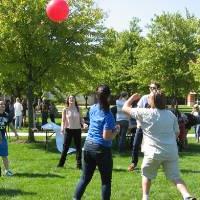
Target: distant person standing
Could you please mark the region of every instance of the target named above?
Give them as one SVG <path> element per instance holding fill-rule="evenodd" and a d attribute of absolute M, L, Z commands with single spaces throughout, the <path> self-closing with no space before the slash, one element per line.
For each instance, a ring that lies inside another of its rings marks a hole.
<path fill-rule="evenodd" d="M 41 106 L 40 104 L 41 115 L 42 121 L 42 125 L 44 125 L 48 123 L 48 119 L 49 109 L 49 105 L 47 99 L 43 98 L 42 101 Z"/>
<path fill-rule="evenodd" d="M 23 106 L 22 115 L 22 121 L 24 128 L 26 125 L 26 113 L 28 108 L 27 105 L 27 101 L 28 100 L 24 99 L 22 101 L 22 108 Z"/>
<path fill-rule="evenodd" d="M 195 104 L 193 107 L 192 111 L 191 115 L 192 114 L 197 117 L 200 117 L 200 109 L 198 104 Z M 194 126 L 195 132 L 195 137 L 199 143 L 200 133 L 200 125 L 198 124 Z"/>
<path fill-rule="evenodd" d="M 16 101 L 14 105 L 15 119 L 15 129 L 19 128 L 20 129 L 21 128 L 22 120 L 22 115 L 23 107 L 21 103 L 20 104 L 20 100 L 17 96 Z"/>
<path fill-rule="evenodd" d="M 55 104 L 53 103 L 55 102 L 50 102 L 49 107 L 49 114 L 51 122 L 55 123 L 55 118 L 58 112 L 58 111 Z"/>
<path fill-rule="evenodd" d="M 125 148 L 126 140 L 126 136 L 129 126 L 129 122 L 130 118 L 123 110 L 122 112 L 122 108 L 124 104 L 128 97 L 128 93 L 126 92 L 121 92 L 119 99 L 116 100 L 117 111 L 116 116 L 116 120 L 117 126 L 118 124 L 120 128 L 119 135 L 119 151 L 120 153 L 124 152 Z"/>

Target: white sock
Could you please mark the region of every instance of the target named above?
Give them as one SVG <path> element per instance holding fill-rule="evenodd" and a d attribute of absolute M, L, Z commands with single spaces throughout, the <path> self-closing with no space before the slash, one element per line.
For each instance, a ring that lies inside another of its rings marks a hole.
<path fill-rule="evenodd" d="M 183 193 L 182 195 L 184 200 L 188 198 L 189 197 L 190 197 L 192 196 L 188 193 Z"/>
<path fill-rule="evenodd" d="M 142 200 L 149 200 L 149 195 L 148 194 L 144 194 Z"/>

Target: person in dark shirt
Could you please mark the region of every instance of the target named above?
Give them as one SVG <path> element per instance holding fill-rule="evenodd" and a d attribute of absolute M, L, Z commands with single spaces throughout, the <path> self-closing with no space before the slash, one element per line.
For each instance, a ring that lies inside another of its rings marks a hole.
<path fill-rule="evenodd" d="M 9 169 L 8 152 L 8 146 L 6 136 L 6 128 L 9 123 L 10 125 L 10 126 L 15 133 L 16 136 L 17 134 L 17 133 L 12 124 L 12 120 L 9 116 L 8 113 L 5 112 L 5 105 L 4 101 L 0 101 L 0 155 L 2 158 L 5 169 L 5 175 L 8 176 L 12 176 L 13 174 L 11 170 Z"/>

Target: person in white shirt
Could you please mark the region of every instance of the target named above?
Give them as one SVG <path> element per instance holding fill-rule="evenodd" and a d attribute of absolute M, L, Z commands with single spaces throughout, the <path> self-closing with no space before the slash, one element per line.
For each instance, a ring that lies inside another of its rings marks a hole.
<path fill-rule="evenodd" d="M 184 200 L 196 200 L 196 198 L 192 197 L 188 191 L 184 182 L 180 177 L 180 173 L 178 165 L 178 149 L 176 139 L 179 134 L 179 130 L 178 121 L 175 115 L 170 111 L 166 109 L 166 100 L 164 94 L 159 91 L 153 91 L 148 98 L 148 103 L 150 106 L 150 108 L 132 108 L 131 106 L 134 100 L 138 100 L 139 96 L 138 94 L 133 94 L 125 103 L 122 110 L 140 122 L 143 133 L 143 148 L 144 156 L 141 168 L 142 174 L 142 184 L 143 196 L 142 200 L 148 200 L 151 184 L 151 180 L 157 176 L 158 169 L 162 165 L 166 177 L 174 183 L 179 191 L 182 195 Z"/>
<path fill-rule="evenodd" d="M 120 153 L 124 152 L 125 148 L 126 138 L 126 134 L 128 130 L 129 125 L 129 121 L 130 117 L 124 112 L 123 113 L 122 108 L 124 104 L 128 97 L 128 93 L 126 92 L 121 92 L 119 99 L 116 100 L 117 111 L 116 116 L 116 124 L 118 124 L 120 128 L 119 135 L 119 151 Z"/>
<path fill-rule="evenodd" d="M 136 167 L 138 162 L 139 154 L 139 150 L 142 142 L 143 136 L 143 132 L 139 121 L 137 119 L 137 127 L 134 138 L 132 148 L 132 159 L 131 163 L 128 167 L 128 171 L 133 171 Z M 149 106 L 148 102 L 148 98 L 149 94 L 145 94 L 147 95 L 143 95 L 138 102 L 137 105 L 138 108 L 148 108 Z M 149 89 L 150 93 L 152 92 L 160 89 L 160 84 L 156 82 L 152 81 L 150 85 L 149 84 Z"/>
<path fill-rule="evenodd" d="M 15 129 L 19 128 L 20 129 L 21 128 L 22 120 L 22 115 L 23 107 L 21 103 L 20 104 L 20 100 L 17 96 L 16 101 L 14 105 L 15 120 Z"/>

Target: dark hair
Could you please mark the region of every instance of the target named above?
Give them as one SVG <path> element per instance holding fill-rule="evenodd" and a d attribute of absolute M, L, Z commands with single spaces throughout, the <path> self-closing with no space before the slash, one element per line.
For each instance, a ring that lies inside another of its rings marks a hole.
<path fill-rule="evenodd" d="M 163 93 L 159 91 L 155 91 L 154 93 L 153 91 L 153 98 L 155 107 L 159 109 L 165 109 L 166 107 L 166 99 L 164 93 Z"/>
<path fill-rule="evenodd" d="M 79 108 L 75 95 L 69 95 L 67 98 L 66 103 L 69 108 L 69 97 L 72 96 L 73 97 L 75 101 L 75 105 L 77 109 L 78 113 L 80 111 Z"/>
<path fill-rule="evenodd" d="M 129 96 L 128 95 L 128 93 L 124 91 L 122 92 L 121 92 L 120 96 L 121 98 Z"/>
<path fill-rule="evenodd" d="M 158 88 L 156 89 L 160 89 L 160 84 L 159 83 L 155 81 L 151 81 L 150 85 L 153 84 Z"/>
<path fill-rule="evenodd" d="M 106 111 L 109 111 L 109 105 L 110 107 L 109 101 L 108 99 L 111 93 L 109 86 L 105 85 L 101 85 L 97 87 L 96 92 L 97 99 L 100 105 L 100 108 Z"/>

